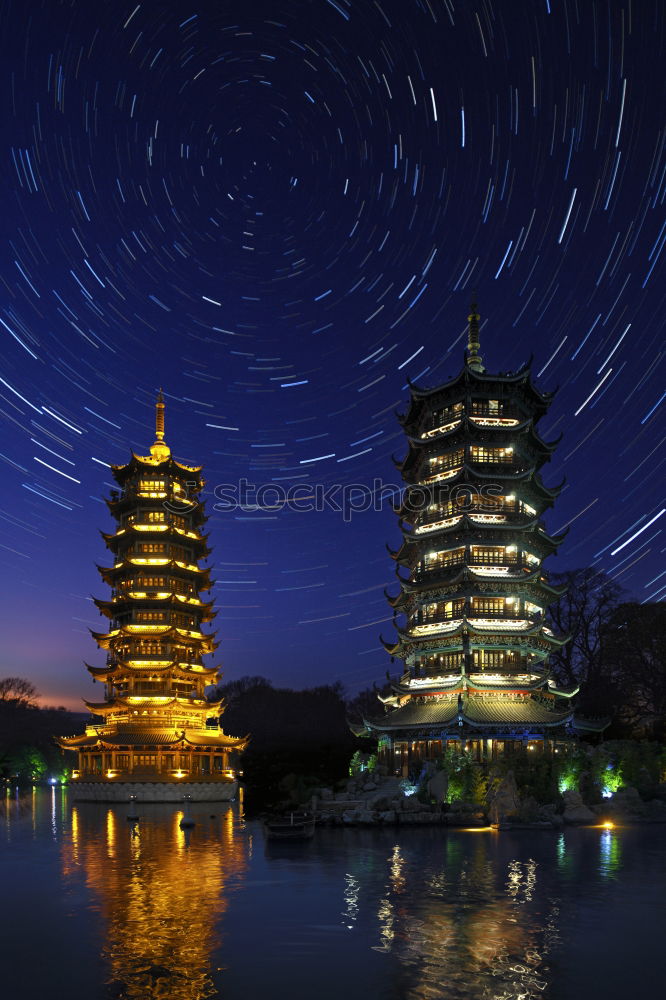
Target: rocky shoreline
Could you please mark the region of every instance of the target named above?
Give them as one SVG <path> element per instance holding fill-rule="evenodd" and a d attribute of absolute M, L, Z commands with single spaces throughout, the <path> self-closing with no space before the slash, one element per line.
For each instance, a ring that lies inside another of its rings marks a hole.
<path fill-rule="evenodd" d="M 321 787 L 312 797 L 310 807 L 319 825 L 342 827 L 444 826 L 453 828 L 509 830 L 516 829 L 561 829 L 566 826 L 666 823 L 666 788 L 660 788 L 658 797 L 644 802 L 635 788 L 623 788 L 600 803 L 586 804 L 577 791 L 565 791 L 558 802 L 540 805 L 533 799 L 521 795 L 510 772 L 491 791 L 484 805 L 467 802 L 444 803 L 436 784 L 428 790 L 433 801 L 425 803 L 405 789 L 405 782 L 397 778 L 351 778 L 343 792 Z"/>

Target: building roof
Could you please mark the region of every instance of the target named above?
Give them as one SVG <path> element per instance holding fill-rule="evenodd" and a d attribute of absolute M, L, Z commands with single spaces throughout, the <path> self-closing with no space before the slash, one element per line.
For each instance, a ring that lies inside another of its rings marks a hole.
<path fill-rule="evenodd" d="M 100 732 L 95 734 L 89 732 L 79 736 L 57 738 L 59 743 L 65 749 L 76 749 L 101 745 L 111 747 L 125 746 L 129 747 L 146 746 L 170 748 L 184 743 L 193 746 L 226 746 L 241 749 L 246 745 L 248 737 L 240 738 L 229 736 L 219 730 L 199 731 L 152 730 L 148 731 L 122 729 L 109 733 Z"/>
<path fill-rule="evenodd" d="M 445 726 L 457 719 L 474 727 L 515 725 L 520 726 L 559 726 L 571 720 L 573 713 L 570 707 L 563 711 L 555 711 L 540 701 L 533 698 L 482 698 L 470 696 L 453 696 L 443 699 L 428 699 L 419 703 L 413 698 L 406 704 L 390 712 L 384 718 L 364 720 L 370 730 L 387 731 L 402 729 L 417 729 L 433 726 Z"/>

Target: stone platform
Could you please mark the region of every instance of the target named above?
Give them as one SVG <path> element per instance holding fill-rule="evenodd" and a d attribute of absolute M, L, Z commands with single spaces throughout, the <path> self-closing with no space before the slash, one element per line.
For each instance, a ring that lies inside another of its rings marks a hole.
<path fill-rule="evenodd" d="M 164 802 L 182 803 L 187 795 L 192 802 L 216 802 L 229 801 L 235 797 L 238 787 L 238 781 L 211 781 L 203 782 L 179 781 L 175 782 L 127 781 L 117 781 L 74 781 L 69 785 L 72 800 L 79 802 L 129 802 L 132 795 L 138 804 Z"/>

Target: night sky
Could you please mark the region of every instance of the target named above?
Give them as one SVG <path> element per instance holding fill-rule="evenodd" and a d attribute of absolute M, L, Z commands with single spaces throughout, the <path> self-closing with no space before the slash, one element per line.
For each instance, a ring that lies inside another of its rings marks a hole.
<path fill-rule="evenodd" d="M 540 429 L 546 440 L 565 434 L 543 477 L 547 485 L 568 481 L 546 524 L 551 533 L 572 524 L 551 571 L 593 564 L 611 574 L 639 602 L 664 595 L 663 422 L 664 265 L 666 177 L 665 6 L 661 0 L 220 0 L 214 2 L 6 0 L 0 13 L 3 196 L 0 279 L 1 544 L 3 613 L 1 673 L 28 676 L 50 702 L 76 707 L 96 692 L 82 664 L 104 662 L 87 629 L 104 627 L 89 595 L 107 596 L 94 565 L 111 561 L 98 532 L 113 527 L 103 499 L 113 482 L 105 463 L 127 461 L 130 447 L 145 455 L 154 438 L 153 401 L 161 384 L 167 401 L 166 438 L 177 459 L 205 465 L 220 645 L 217 658 L 229 680 L 255 673 L 294 687 L 341 680 L 350 692 L 382 680 L 390 662 L 377 637 L 393 635 L 383 588 L 392 585 L 394 568 L 384 544 L 399 545 L 398 523 L 387 502 L 346 522 L 340 511 L 304 512 L 286 508 L 213 511 L 213 487 L 247 481 L 278 486 L 399 483 L 391 456 L 405 454 L 396 412 L 407 405 L 407 380 L 434 386 L 461 369 L 470 298 L 477 290 L 484 361 L 490 371 L 513 371 L 531 356 L 541 389 L 560 389 Z"/>

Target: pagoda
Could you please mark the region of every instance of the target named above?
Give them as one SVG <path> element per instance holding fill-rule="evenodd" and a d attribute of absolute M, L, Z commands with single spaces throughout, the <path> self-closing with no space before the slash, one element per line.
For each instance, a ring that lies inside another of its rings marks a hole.
<path fill-rule="evenodd" d="M 539 473 L 558 443 L 543 441 L 536 428 L 555 395 L 539 391 L 532 382 L 529 363 L 513 374 L 489 374 L 479 353 L 479 316 L 473 303 L 468 322 L 468 347 L 461 373 L 431 390 L 412 385 L 408 412 L 400 419 L 409 443 L 405 459 L 397 465 L 406 484 L 398 510 L 403 543 L 392 555 L 400 586 L 397 596 L 386 595 L 393 610 L 397 639 L 383 644 L 391 656 L 404 661 L 404 673 L 384 698 L 385 715 L 364 720 L 363 732 L 378 737 L 380 761 L 393 773 L 408 775 L 423 761 L 439 758 L 448 748 L 465 749 L 480 763 L 514 751 L 552 752 L 565 749 L 579 730 L 599 731 L 605 725 L 575 718 L 572 699 L 577 690 L 558 690 L 547 665 L 548 654 L 568 640 L 553 634 L 545 618 L 546 608 L 564 592 L 548 582 L 541 563 L 558 549 L 564 535 L 548 535 L 542 519 L 562 488 L 545 486 Z"/>
<path fill-rule="evenodd" d="M 224 734 L 218 720 L 224 709 L 221 699 L 210 694 L 219 670 L 202 659 L 216 649 L 215 634 L 202 630 L 214 617 L 213 604 L 200 596 L 211 589 L 210 570 L 200 564 L 210 553 L 203 527 L 207 519 L 199 496 L 204 485 L 200 466 L 188 466 L 176 461 L 164 439 L 164 403 L 161 390 L 156 405 L 156 438 L 148 456 L 133 455 L 127 464 L 110 467 L 118 487 L 106 502 L 117 524 L 114 533 L 101 533 L 114 559 L 111 567 L 98 567 L 103 581 L 112 588 L 108 599 L 94 600 L 101 614 L 109 618 L 108 631 L 91 632 L 99 647 L 107 653 L 105 666 L 86 666 L 94 681 L 104 683 L 104 699 L 86 703 L 94 718 L 82 736 L 59 738 L 61 748 L 78 752 L 78 767 L 72 774 L 76 798 L 104 801 L 125 801 L 133 794 L 142 801 L 180 801 L 188 794 L 195 802 L 232 799 L 237 788 L 233 757 L 247 742 Z"/>

